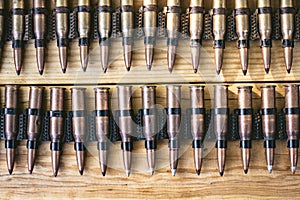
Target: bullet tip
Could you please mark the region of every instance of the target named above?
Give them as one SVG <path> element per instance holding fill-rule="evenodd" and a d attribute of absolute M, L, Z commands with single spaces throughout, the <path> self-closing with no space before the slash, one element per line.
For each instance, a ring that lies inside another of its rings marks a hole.
<path fill-rule="evenodd" d="M 151 65 L 147 65 L 147 70 L 150 71 L 151 71 L 152 66 Z"/>
<path fill-rule="evenodd" d="M 22 70 L 16 70 L 16 74 L 19 76 L 21 71 Z"/>
<path fill-rule="evenodd" d="M 244 75 L 245 77 L 247 73 L 247 70 L 242 70 Z"/>
<path fill-rule="evenodd" d="M 196 74 L 198 70 L 196 69 L 194 69 L 194 73 Z"/>
<path fill-rule="evenodd" d="M 85 170 L 79 170 L 80 175 L 83 175 L 83 171 Z"/>
<path fill-rule="evenodd" d="M 247 174 L 248 173 L 248 169 L 244 169 L 244 174 Z"/>
<path fill-rule="evenodd" d="M 106 172 L 104 170 L 102 173 L 102 176 L 105 176 L 106 174 Z"/>
<path fill-rule="evenodd" d="M 271 175 L 272 171 L 272 165 L 268 165 L 268 171 Z"/>
<path fill-rule="evenodd" d="M 66 68 L 62 69 L 62 71 L 65 75 L 66 71 Z"/>
<path fill-rule="evenodd" d="M 291 166 L 291 171 L 294 175 L 296 171 L 296 166 Z"/>
<path fill-rule="evenodd" d="M 168 68 L 168 70 L 171 74 L 173 70 L 173 68 Z"/>
<path fill-rule="evenodd" d="M 28 170 L 31 175 L 33 171 L 34 170 Z"/>
<path fill-rule="evenodd" d="M 287 73 L 290 74 L 291 70 L 292 69 L 287 69 Z"/>
<path fill-rule="evenodd" d="M 175 176 L 176 172 L 176 169 L 172 169 L 171 172 L 172 172 L 172 176 Z"/>
<path fill-rule="evenodd" d="M 217 75 L 220 75 L 221 70 L 216 70 Z"/>
<path fill-rule="evenodd" d="M 130 67 L 126 67 L 126 69 L 129 73 L 130 70 Z"/>
<path fill-rule="evenodd" d="M 200 169 L 196 170 L 196 173 L 199 177 L 200 173 L 200 170 L 198 170 Z"/>
<path fill-rule="evenodd" d="M 107 68 L 102 68 L 104 73 L 108 72 L 107 71 Z"/>
<path fill-rule="evenodd" d="M 43 70 L 39 70 L 39 74 L 42 75 L 43 75 Z"/>
<path fill-rule="evenodd" d="M 155 168 L 154 170 L 154 168 L 150 168 L 150 174 L 153 175 L 154 175 Z"/>
<path fill-rule="evenodd" d="M 223 170 L 222 172 L 219 172 L 220 176 L 223 176 L 224 174 Z"/>
<path fill-rule="evenodd" d="M 130 170 L 126 170 L 126 176 L 129 177 L 130 175 Z"/>
<path fill-rule="evenodd" d="M 10 175 L 12 175 L 13 170 L 11 169 L 8 170 Z"/>
<path fill-rule="evenodd" d="M 269 73 L 270 68 L 265 68 L 265 70 L 266 74 L 270 74 Z"/>
<path fill-rule="evenodd" d="M 88 67 L 82 67 L 83 72 L 86 72 L 87 68 Z"/>
<path fill-rule="evenodd" d="M 58 175 L 57 171 L 54 171 L 53 173 L 54 177 L 57 177 L 57 173 Z"/>

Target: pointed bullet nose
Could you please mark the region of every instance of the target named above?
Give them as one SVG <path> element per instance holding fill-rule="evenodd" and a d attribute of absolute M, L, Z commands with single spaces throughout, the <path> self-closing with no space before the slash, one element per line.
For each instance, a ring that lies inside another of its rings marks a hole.
<path fill-rule="evenodd" d="M 265 70 L 266 74 L 269 74 L 270 66 L 265 66 Z"/>
<path fill-rule="evenodd" d="M 198 70 L 199 69 L 194 69 L 194 73 L 196 74 Z"/>
<path fill-rule="evenodd" d="M 102 68 L 103 72 L 106 73 L 107 72 L 107 68 Z"/>
<path fill-rule="evenodd" d="M 66 72 L 66 69 L 62 69 L 62 71 L 65 75 Z"/>
<path fill-rule="evenodd" d="M 124 58 L 125 64 L 127 71 L 130 71 L 132 60 L 132 46 L 130 45 L 124 45 L 123 48 L 124 54 Z"/>
<path fill-rule="evenodd" d="M 292 67 L 293 59 L 293 48 L 291 47 L 287 47 L 283 49 L 285 50 L 284 51 L 285 63 L 287 72 L 290 73 Z"/>
<path fill-rule="evenodd" d="M 20 48 L 15 48 L 13 52 L 14 52 L 14 58 L 15 68 L 18 75 L 19 75 L 21 70 L 22 60 L 22 49 Z M 18 73 L 19 71 L 19 74 Z"/>
<path fill-rule="evenodd" d="M 244 174 L 247 174 L 248 173 L 248 169 L 244 169 Z"/>
<path fill-rule="evenodd" d="M 8 170 L 10 175 L 12 175 L 13 170 L 11 169 Z"/>
<path fill-rule="evenodd" d="M 200 173 L 200 170 L 196 170 L 196 173 L 199 177 Z"/>
<path fill-rule="evenodd" d="M 152 62 L 153 64 L 154 50 L 154 46 L 152 45 L 146 45 L 145 48 L 145 54 L 147 69 L 150 70 L 151 70 Z M 150 68 L 148 67 L 149 65 L 150 67 Z"/>
<path fill-rule="evenodd" d="M 192 63 L 194 71 L 198 69 L 200 61 L 200 46 L 196 46 L 198 47 L 191 47 L 190 50 L 191 48 L 191 53 Z"/>
<path fill-rule="evenodd" d="M 298 167 L 295 166 L 291 166 L 291 171 L 294 175 L 296 171 L 296 169 Z"/>
<path fill-rule="evenodd" d="M 173 70 L 176 58 L 176 46 L 170 46 L 172 45 L 168 46 L 168 57 L 167 55 L 168 59 L 168 66 L 169 72 L 172 72 Z"/>
<path fill-rule="evenodd" d="M 102 176 L 105 176 L 106 174 L 106 172 L 104 170 L 102 173 Z"/>
<path fill-rule="evenodd" d="M 268 165 L 267 167 L 268 169 L 268 171 L 271 175 L 272 171 L 272 165 Z"/>
<path fill-rule="evenodd" d="M 21 71 L 20 70 L 16 70 L 16 74 L 19 76 Z"/>
<path fill-rule="evenodd" d="M 271 62 L 271 48 L 269 47 L 262 47 L 263 61 L 265 70 L 268 75 L 269 71 L 269 70 Z"/>
<path fill-rule="evenodd" d="M 33 170 L 28 170 L 29 173 L 32 174 Z"/>
<path fill-rule="evenodd" d="M 290 74 L 291 70 L 292 69 L 287 69 L 287 73 Z"/>
<path fill-rule="evenodd" d="M 101 57 L 100 56 L 102 68 L 105 69 L 105 73 L 109 65 L 109 46 L 105 45 L 100 45 Z"/>
<path fill-rule="evenodd" d="M 38 69 L 41 76 L 43 73 L 45 61 L 45 48 L 43 47 L 37 47 L 36 50 L 36 54 Z"/>
<path fill-rule="evenodd" d="M 87 68 L 88 64 L 89 51 L 89 47 L 87 46 L 80 46 L 80 55 L 82 70 L 85 72 Z"/>
<path fill-rule="evenodd" d="M 147 70 L 150 71 L 151 71 L 152 67 L 151 65 L 147 65 Z"/>
<path fill-rule="evenodd" d="M 155 169 L 154 171 L 154 169 L 150 169 L 150 173 L 153 177 L 154 174 Z"/>
<path fill-rule="evenodd" d="M 248 75 L 247 74 L 247 70 L 242 70 L 244 76 Z"/>
<path fill-rule="evenodd" d="M 220 72 L 222 68 L 223 62 L 223 54 L 224 50 L 221 48 L 215 48 L 215 61 L 216 69 L 217 73 L 218 71 Z"/>
<path fill-rule="evenodd" d="M 64 73 L 65 73 L 67 66 L 67 59 L 68 55 L 67 51 L 67 47 L 59 47 L 59 55 L 61 68 L 63 72 Z"/>
<path fill-rule="evenodd" d="M 243 72 L 246 71 L 247 71 L 248 67 L 248 49 L 246 48 L 241 48 L 239 49 L 240 51 L 240 60 Z"/>
<path fill-rule="evenodd" d="M 126 176 L 129 177 L 130 175 L 130 170 L 126 170 Z"/>
<path fill-rule="evenodd" d="M 43 70 L 39 70 L 39 73 L 42 77 L 43 73 Z"/>
<path fill-rule="evenodd" d="M 79 170 L 80 175 L 83 175 L 84 170 Z"/>
<path fill-rule="evenodd" d="M 173 177 L 174 176 L 176 175 L 176 169 L 172 169 L 171 172 Z"/>
<path fill-rule="evenodd" d="M 223 170 L 222 172 L 219 172 L 220 176 L 223 176 L 224 174 Z"/>
<path fill-rule="evenodd" d="M 57 177 L 58 172 L 56 171 L 54 171 L 53 174 L 54 177 Z"/>

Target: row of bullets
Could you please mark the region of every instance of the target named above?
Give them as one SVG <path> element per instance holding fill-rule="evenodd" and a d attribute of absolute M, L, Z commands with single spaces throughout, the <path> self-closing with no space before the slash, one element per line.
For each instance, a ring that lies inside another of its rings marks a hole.
<path fill-rule="evenodd" d="M 189 18 L 190 47 L 191 51 L 193 70 L 197 73 L 200 61 L 201 40 L 204 29 L 204 0 L 190 0 L 190 7 L 188 8 Z M 167 0 L 167 6 L 164 10 L 166 17 L 167 49 L 168 68 L 171 73 L 175 62 L 180 30 L 181 10 L 181 0 Z M 248 0 L 235 0 L 235 7 L 234 14 L 238 39 L 238 47 L 240 54 L 240 61 L 244 75 L 246 75 L 248 67 L 248 57 L 250 26 L 249 27 L 250 10 L 248 4 Z M 257 7 L 258 25 L 265 72 L 269 72 L 271 63 L 272 31 L 272 15 L 271 0 L 257 0 Z M 216 71 L 219 75 L 221 71 L 225 46 L 226 22 L 226 0 L 213 0 L 213 6 L 211 13 L 213 25 L 212 29 L 214 40 L 215 61 Z M 100 60 L 104 73 L 109 67 L 110 39 L 112 32 L 112 15 L 111 0 L 99 0 L 97 9 L 98 13 L 98 28 L 101 59 Z M 284 50 L 285 63 L 287 71 L 289 74 L 292 66 L 294 42 L 293 38 L 295 9 L 293 0 L 280 0 L 280 17 L 282 38 L 282 46 Z M 157 0 L 143 0 L 143 24 L 145 51 L 145 56 L 147 68 L 151 69 L 154 56 L 154 49 L 156 40 L 158 13 Z M 40 74 L 43 74 L 45 61 L 46 33 L 46 20 L 47 10 L 45 4 L 46 0 L 33 0 L 33 27 L 35 41 L 37 65 Z M 66 72 L 68 58 L 69 11 L 67 0 L 55 0 L 56 5 L 55 12 L 57 44 L 59 51 L 60 62 L 63 73 Z M 135 17 L 133 0 L 120 0 L 122 41 L 124 58 L 126 69 L 129 71 L 131 67 L 133 46 L 134 44 L 134 21 Z M 91 30 L 91 7 L 90 0 L 79 0 L 77 10 L 77 29 L 79 37 L 80 55 L 82 70 L 86 71 L 88 65 L 89 45 L 89 38 Z M 25 17 L 24 0 L 17 0 L 12 2 L 12 30 L 15 68 L 18 75 L 20 74 L 22 63 L 22 55 L 23 37 L 25 29 L 24 23 Z M 4 17 L 0 14 L 0 36 L 4 34 Z M 0 0 L 0 10 L 4 9 L 4 0 Z"/>
<path fill-rule="evenodd" d="M 170 168 L 173 176 L 175 175 L 178 163 L 180 144 L 181 105 L 181 85 L 168 85 L 166 89 L 166 120 L 167 126 Z M 228 85 L 215 85 L 214 90 L 214 106 L 212 110 L 213 131 L 216 137 L 217 160 L 220 176 L 224 174 L 225 164 L 229 113 L 228 98 Z M 127 177 L 131 171 L 133 143 L 132 137 L 134 134 L 132 117 L 133 113 L 132 96 L 132 86 L 118 86 L 117 89 L 119 114 L 116 120 L 120 129 L 121 147 L 123 154 L 123 162 Z M 199 176 L 201 170 L 205 140 L 205 119 L 204 86 L 194 85 L 190 87 L 190 105 L 191 113 L 190 117 L 191 133 L 193 138 L 192 145 L 194 153 L 194 161 L 196 172 Z M 110 98 L 110 88 L 104 87 L 94 88 L 95 100 L 95 130 L 98 143 L 99 161 L 103 176 L 106 174 L 109 144 Z M 143 114 L 143 132 L 145 139 L 145 146 L 148 164 L 151 174 L 155 171 L 157 140 L 157 127 L 156 86 L 141 86 Z M 50 120 L 49 130 L 51 141 L 50 145 L 53 171 L 54 177 L 58 173 L 60 157 L 63 144 L 62 140 L 64 133 L 63 123 L 64 111 L 65 88 L 53 87 L 50 91 L 50 110 L 49 114 Z M 83 175 L 85 159 L 87 127 L 86 123 L 86 88 L 71 88 L 72 112 L 72 130 L 79 174 Z M 299 142 L 300 109 L 299 104 L 299 85 L 287 85 L 285 91 L 285 105 L 286 131 L 288 136 L 287 145 L 290 157 L 291 171 L 295 173 L 297 165 Z M 238 112 L 238 130 L 240 137 L 240 145 L 244 172 L 247 173 L 250 161 L 253 107 L 252 109 L 252 86 L 239 86 L 238 91 L 238 109 L 234 112 Z M 262 122 L 262 131 L 264 138 L 265 153 L 268 170 L 271 174 L 274 158 L 276 131 L 276 119 L 275 86 L 262 86 L 261 91 L 262 102 L 260 111 Z M 18 91 L 19 87 L 15 85 L 6 85 L 5 90 L 5 103 L 4 114 L 5 122 L 4 126 L 6 155 L 8 171 L 12 173 L 14 167 L 17 130 Z M 31 86 L 29 93 L 29 105 L 27 111 L 27 127 L 28 171 L 32 173 L 34 166 L 38 144 L 38 139 L 40 134 L 43 87 Z"/>

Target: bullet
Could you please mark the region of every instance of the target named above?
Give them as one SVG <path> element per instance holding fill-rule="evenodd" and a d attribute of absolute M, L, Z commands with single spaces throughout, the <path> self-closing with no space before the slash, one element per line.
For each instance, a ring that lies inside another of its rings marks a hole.
<path fill-rule="evenodd" d="M 234 9 L 235 16 L 236 28 L 236 32 L 238 36 L 238 44 L 237 46 L 239 50 L 240 56 L 240 60 L 243 74 L 245 75 L 247 74 L 248 64 L 248 59 L 249 39 L 249 31 L 250 33 L 249 24 L 249 20 L 250 10 L 248 6 L 248 0 L 235 0 L 235 11 Z"/>
<path fill-rule="evenodd" d="M 271 53 L 272 41 L 271 37 L 272 33 L 272 15 L 271 0 L 258 0 L 258 7 L 257 11 L 258 15 L 258 26 L 260 38 L 260 46 L 262 50 L 263 59 L 265 71 L 268 75 L 270 69 L 271 57 Z"/>
<path fill-rule="evenodd" d="M 69 22 L 69 10 L 67 0 L 56 0 L 55 16 L 56 20 L 56 31 L 57 41 L 57 45 L 59 52 L 60 63 L 62 71 L 64 74 L 66 72 L 68 60 L 68 46 Z"/>
<path fill-rule="evenodd" d="M 106 88 L 102 87 L 100 88 L 96 88 L 94 89 L 95 93 L 95 125 L 96 135 L 98 143 L 98 147 L 97 145 L 99 156 L 99 162 L 101 169 L 102 175 L 105 176 L 107 168 L 108 148 L 108 143 L 110 131 L 110 125 L 109 121 L 110 117 L 110 108 L 109 104 L 110 104 L 109 92 L 110 88 Z"/>
<path fill-rule="evenodd" d="M 16 0 L 12 2 L 12 44 L 14 59 L 15 68 L 17 75 L 19 75 L 21 71 L 22 63 L 22 53 L 23 43 L 23 39 L 25 28 L 24 24 L 25 16 L 24 4 L 24 0 Z"/>
<path fill-rule="evenodd" d="M 118 109 L 120 113 L 118 120 L 120 130 L 120 134 L 122 139 L 121 146 L 121 148 L 123 152 L 123 162 L 125 171 L 127 176 L 130 176 L 131 170 L 132 156 L 133 144 L 131 136 L 133 135 L 133 124 L 132 117 L 133 113 L 132 102 L 132 86 L 117 86 L 118 96 Z"/>
<path fill-rule="evenodd" d="M 42 75 L 43 75 L 45 61 L 45 57 L 46 39 L 45 37 L 46 33 L 46 29 L 47 21 L 46 23 L 47 16 L 46 16 L 48 12 L 45 5 L 45 0 L 33 0 L 33 25 L 35 40 L 36 55 L 38 70 L 41 76 Z"/>
<path fill-rule="evenodd" d="M 213 111 L 214 123 L 214 133 L 216 137 L 217 141 L 216 142 L 217 153 L 218 167 L 220 176 L 223 176 L 224 172 L 226 157 L 227 140 L 228 124 L 228 117 L 229 113 L 228 102 L 228 86 L 226 85 L 216 85 L 214 88 L 214 107 Z"/>
<path fill-rule="evenodd" d="M 102 68 L 105 74 L 109 65 L 110 44 L 109 40 L 111 36 L 112 30 L 112 18 L 111 11 L 112 13 L 111 5 L 111 1 L 109 0 L 99 0 L 98 5 L 98 31 L 100 36 L 99 38 L 101 61 Z"/>
<path fill-rule="evenodd" d="M 87 132 L 86 119 L 86 107 L 85 98 L 86 88 L 71 88 L 72 102 L 72 109 L 73 113 L 72 122 L 74 142 L 74 149 L 76 152 L 76 156 L 77 164 L 80 175 L 83 175 L 85 160 L 85 144 Z"/>
<path fill-rule="evenodd" d="M 287 85 L 285 88 L 285 109 L 286 127 L 286 131 L 288 138 L 287 142 L 287 146 L 289 149 L 290 167 L 293 174 L 295 173 L 297 166 L 298 157 L 299 139 L 299 121 L 300 117 L 299 116 L 300 112 L 299 107 L 299 86 L 297 85 Z"/>
<path fill-rule="evenodd" d="M 293 37 L 294 33 L 294 21 L 296 9 L 293 7 L 294 3 L 293 0 L 280 0 L 280 21 L 282 37 L 282 46 L 284 50 L 284 54 L 286 69 L 288 73 L 290 73 L 293 62 L 293 55 L 294 41 Z"/>
<path fill-rule="evenodd" d="M 49 129 L 51 141 L 50 145 L 51 155 L 53 174 L 56 178 L 58 172 L 60 160 L 60 156 L 62 149 L 62 141 L 64 134 L 64 112 L 63 114 L 64 106 L 64 98 L 65 88 L 62 88 L 54 87 L 50 89 L 50 111 L 49 115 L 50 121 L 50 129 Z"/>
<path fill-rule="evenodd" d="M 200 175 L 202 165 L 203 153 L 203 147 L 204 147 L 203 143 L 205 135 L 206 130 L 205 129 L 205 116 L 206 110 L 205 112 L 204 95 L 204 86 L 191 86 L 190 89 L 190 96 L 191 114 L 190 118 L 191 128 L 191 132 L 193 139 L 192 145 L 194 154 L 194 163 L 197 176 L 198 175 Z"/>
<path fill-rule="evenodd" d="M 142 96 L 143 114 L 143 131 L 145 138 L 145 145 L 147 156 L 148 165 L 150 170 L 151 175 L 153 175 L 155 170 L 156 151 L 157 145 L 156 137 L 157 131 L 157 124 L 156 103 L 156 86 L 145 86 L 141 87 Z"/>
<path fill-rule="evenodd" d="M 262 101 L 261 110 L 262 126 L 262 130 L 264 138 L 264 144 L 267 167 L 270 174 L 272 171 L 274 160 L 274 151 L 276 147 L 275 139 L 276 135 L 276 112 L 275 91 L 275 86 L 269 85 L 271 86 L 265 86 L 261 87 L 261 95 Z"/>
<path fill-rule="evenodd" d="M 178 40 L 180 28 L 181 16 L 181 7 L 180 0 L 167 0 L 166 20 L 167 43 L 168 49 L 167 57 L 168 59 L 168 69 L 170 73 L 174 70 L 173 69 L 175 63 L 176 55 L 176 51 L 178 44 Z"/>
<path fill-rule="evenodd" d="M 223 55 L 225 47 L 225 43 L 226 23 L 226 0 L 213 0 L 213 8 L 211 12 L 213 24 L 213 29 L 214 43 L 213 47 L 215 52 L 215 62 L 216 70 L 217 74 L 220 74 L 222 68 L 223 62 Z"/>
<path fill-rule="evenodd" d="M 179 156 L 179 150 L 180 146 L 179 139 L 181 120 L 181 86 L 177 85 L 168 85 L 170 86 L 166 86 L 166 90 L 167 94 L 166 93 L 167 103 L 166 101 L 167 107 L 166 109 L 167 113 L 167 130 L 169 138 L 169 144 L 168 142 L 169 152 L 169 158 L 171 171 L 173 176 L 175 176 L 177 168 Z"/>
<path fill-rule="evenodd" d="M 82 69 L 85 72 L 87 68 L 88 64 L 89 50 L 89 41 L 91 20 L 91 16 L 90 11 L 91 13 L 90 4 L 90 0 L 78 0 L 78 14 L 77 12 L 78 24 L 79 41 L 80 51 L 80 57 Z"/>
<path fill-rule="evenodd" d="M 143 3 L 144 10 L 143 17 L 143 28 L 145 36 L 144 39 L 145 50 L 145 54 L 147 69 L 151 71 L 153 61 L 154 53 L 154 48 L 156 43 L 157 19 L 157 15 L 158 9 L 157 4 L 157 0 L 144 0 Z"/>
<path fill-rule="evenodd" d="M 14 168 L 15 158 L 15 154 L 16 142 L 18 131 L 18 125 L 17 127 L 18 121 L 18 93 L 19 87 L 16 85 L 9 85 L 5 86 L 5 98 L 4 119 L 4 131 L 6 140 L 5 141 L 6 155 L 7 167 L 10 174 L 12 174 Z"/>
<path fill-rule="evenodd" d="M 201 39 L 202 37 L 203 32 L 204 16 L 205 9 L 204 8 L 203 0 L 190 0 L 189 15 L 190 18 L 189 23 L 190 41 L 190 45 L 192 61 L 193 69 L 195 73 L 197 73 L 200 60 Z"/>
<path fill-rule="evenodd" d="M 42 121 L 41 116 L 42 102 L 42 98 L 44 87 L 32 86 L 30 87 L 29 100 L 29 106 L 27 112 L 27 135 L 28 139 L 27 143 L 28 155 L 28 170 L 30 174 L 31 174 L 33 170 L 36 157 L 36 151 L 38 148 L 38 143 L 41 130 L 41 125 Z"/>
<path fill-rule="evenodd" d="M 253 112 L 252 105 L 252 86 L 239 86 L 238 89 L 238 109 L 236 110 L 238 115 L 238 129 L 240 137 L 240 144 L 242 160 L 244 172 L 246 175 L 248 171 L 250 160 L 251 151 L 250 153 L 252 147 L 251 143 L 252 127 L 252 116 Z"/>
<path fill-rule="evenodd" d="M 134 1 L 132 0 L 121 0 L 121 29 L 123 37 L 122 40 L 123 49 L 124 57 L 125 64 L 127 71 L 130 71 L 132 59 L 132 53 L 134 42 Z"/>
<path fill-rule="evenodd" d="M 5 29 L 4 31 L 5 23 L 4 12 L 0 15 L 0 60 L 2 56 L 2 51 L 3 45 L 5 41 L 4 39 Z M 0 0 L 0 10 L 4 11 L 5 10 L 5 0 Z"/>

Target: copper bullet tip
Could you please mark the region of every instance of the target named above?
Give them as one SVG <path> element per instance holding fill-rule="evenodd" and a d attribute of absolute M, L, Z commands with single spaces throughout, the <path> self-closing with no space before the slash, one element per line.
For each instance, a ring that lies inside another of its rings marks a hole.
<path fill-rule="evenodd" d="M 67 47 L 59 47 L 59 56 L 61 68 L 63 72 L 64 73 L 65 73 L 67 66 Z"/>
<path fill-rule="evenodd" d="M 6 150 L 6 154 L 7 166 L 8 170 L 10 173 L 11 174 L 13 170 L 15 161 L 15 152 L 14 154 L 15 149 L 13 148 L 7 148 Z"/>
<path fill-rule="evenodd" d="M 103 69 L 106 69 L 105 71 L 106 71 L 108 67 L 109 66 L 108 62 L 109 64 L 109 46 L 105 45 L 100 45 L 101 55 L 101 64 Z"/>
<path fill-rule="evenodd" d="M 222 172 L 219 172 L 220 176 L 223 176 L 224 175 L 224 171 L 220 171 Z"/>
<path fill-rule="evenodd" d="M 244 169 L 244 174 L 247 174 L 248 173 L 248 169 Z"/>
<path fill-rule="evenodd" d="M 267 167 L 268 169 L 268 171 L 271 175 L 272 171 L 272 165 L 268 165 Z"/>
<path fill-rule="evenodd" d="M 293 57 L 293 48 L 291 47 L 287 47 L 285 48 L 284 49 L 284 53 L 285 61 L 286 69 L 288 72 L 289 73 L 292 67 Z"/>
<path fill-rule="evenodd" d="M 40 75 L 44 74 L 43 73 L 45 61 L 45 48 L 43 47 L 37 47 L 36 50 L 36 56 L 38 68 Z"/>
<path fill-rule="evenodd" d="M 198 170 L 196 170 L 196 173 L 199 177 L 201 170 L 200 169 Z"/>
<path fill-rule="evenodd" d="M 263 61 L 265 70 L 267 74 L 268 74 L 271 62 L 271 48 L 269 47 L 262 47 Z"/>
<path fill-rule="evenodd" d="M 223 62 L 223 51 L 225 51 L 221 48 L 215 48 L 215 62 L 217 73 L 218 71 L 220 72 L 222 68 Z"/>
<path fill-rule="evenodd" d="M 124 45 L 123 48 L 124 54 L 124 58 L 125 64 L 127 71 L 130 71 L 132 60 L 132 45 Z"/>
<path fill-rule="evenodd" d="M 151 70 L 152 62 L 153 64 L 154 50 L 153 45 L 146 45 L 145 48 L 145 54 L 147 69 L 150 70 Z M 147 67 L 150 66 L 150 69 Z"/>
<path fill-rule="evenodd" d="M 176 174 L 176 169 L 171 169 L 172 176 L 175 176 Z"/>
<path fill-rule="evenodd" d="M 130 170 L 126 170 L 126 176 L 129 177 L 130 175 Z"/>
<path fill-rule="evenodd" d="M 89 47 L 87 46 L 82 46 L 84 45 L 80 46 L 80 55 L 82 70 L 85 72 L 87 68 L 88 64 L 88 59 L 89 55 L 88 57 L 89 51 Z"/>
<path fill-rule="evenodd" d="M 168 64 L 169 72 L 172 72 L 175 62 L 176 56 L 176 46 L 174 46 L 170 45 L 169 47 L 168 45 Z"/>
<path fill-rule="evenodd" d="M 15 48 L 13 52 L 14 52 L 14 59 L 15 67 L 16 71 L 21 71 L 22 59 L 22 49 L 20 48 Z"/>
<path fill-rule="evenodd" d="M 197 70 L 199 66 L 200 56 L 200 48 L 199 46 L 197 47 L 191 47 L 191 51 L 192 63 L 194 70 Z"/>
<path fill-rule="evenodd" d="M 240 50 L 240 60 L 243 72 L 246 71 L 247 71 L 248 67 L 248 48 L 242 48 L 238 49 Z"/>

